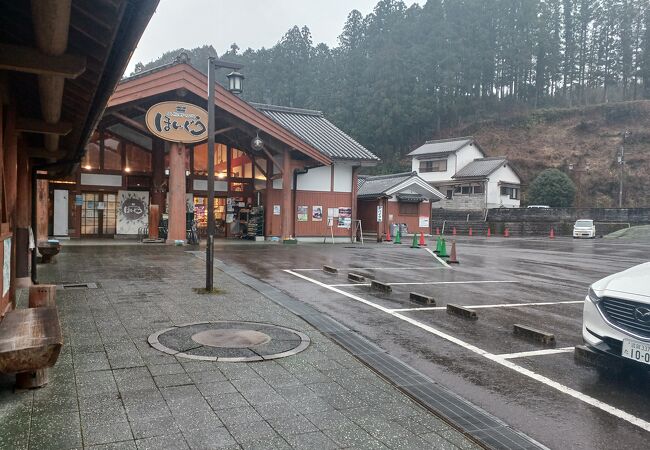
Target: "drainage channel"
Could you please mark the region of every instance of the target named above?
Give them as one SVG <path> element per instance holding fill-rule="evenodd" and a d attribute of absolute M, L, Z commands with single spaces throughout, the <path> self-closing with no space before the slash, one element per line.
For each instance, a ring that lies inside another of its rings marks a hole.
<path fill-rule="evenodd" d="M 97 283 L 91 282 L 78 282 L 74 283 L 64 283 L 56 285 L 56 288 L 60 290 L 89 289 L 97 289 L 98 287 Z"/>
<path fill-rule="evenodd" d="M 320 332 L 336 342 L 365 364 L 429 410 L 443 419 L 486 448 L 519 450 L 548 449 L 540 443 L 511 427 L 503 421 L 468 401 L 385 351 L 373 343 L 329 316 L 322 314 L 313 307 L 291 297 L 282 291 L 243 272 L 228 266 L 215 258 L 215 266 L 229 276 L 259 292 L 271 300 L 302 318 L 313 326 Z M 204 261 L 205 256 L 204 252 L 187 252 Z"/>

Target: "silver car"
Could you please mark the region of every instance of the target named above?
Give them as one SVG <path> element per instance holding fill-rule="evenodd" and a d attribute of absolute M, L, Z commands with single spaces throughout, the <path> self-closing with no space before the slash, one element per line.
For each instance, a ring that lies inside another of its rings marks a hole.
<path fill-rule="evenodd" d="M 583 316 L 583 338 L 586 346 L 593 350 L 615 356 L 630 362 L 637 363 L 650 369 L 650 261 L 604 278 L 592 284 L 584 303 Z"/>

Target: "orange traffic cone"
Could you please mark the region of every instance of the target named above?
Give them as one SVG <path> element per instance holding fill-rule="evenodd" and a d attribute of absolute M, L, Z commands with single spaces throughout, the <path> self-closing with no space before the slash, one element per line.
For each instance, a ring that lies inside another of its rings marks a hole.
<path fill-rule="evenodd" d="M 426 244 L 423 232 L 420 233 L 419 246 L 426 246 Z"/>
<path fill-rule="evenodd" d="M 504 237 L 509 237 L 509 229 L 507 228 L 505 228 L 504 233 Z"/>
<path fill-rule="evenodd" d="M 491 231 L 489 227 L 487 230 L 487 237 L 490 237 L 491 235 Z"/>
<path fill-rule="evenodd" d="M 387 233 L 385 241 L 387 242 L 391 242 L 392 241 L 390 231 L 390 223 L 387 228 Z"/>
<path fill-rule="evenodd" d="M 436 235 L 438 236 L 440 235 L 440 231 L 439 227 L 436 227 Z"/>
<path fill-rule="evenodd" d="M 549 237 L 550 239 L 554 239 L 555 235 L 553 227 L 552 229 L 551 227 Z"/>
<path fill-rule="evenodd" d="M 472 227 L 469 227 L 469 236 L 472 236 L 473 234 Z"/>
<path fill-rule="evenodd" d="M 456 249 L 456 244 L 455 240 L 452 240 L 452 243 L 450 255 L 447 261 L 450 264 L 459 264 L 459 262 L 457 258 Z"/>
<path fill-rule="evenodd" d="M 453 227 L 452 231 L 452 235 L 455 236 L 456 236 L 457 232 L 456 231 L 456 227 Z"/>

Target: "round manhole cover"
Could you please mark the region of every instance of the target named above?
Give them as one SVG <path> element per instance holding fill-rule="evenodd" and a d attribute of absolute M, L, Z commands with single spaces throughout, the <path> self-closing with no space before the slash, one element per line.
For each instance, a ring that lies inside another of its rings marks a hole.
<path fill-rule="evenodd" d="M 306 349 L 310 342 L 309 337 L 303 333 L 292 329 L 263 323 L 236 321 L 220 321 L 216 322 L 203 322 L 181 325 L 162 330 L 149 336 L 148 341 L 153 348 L 178 357 L 200 360 L 231 362 L 243 362 L 267 360 L 290 356 Z"/>
<path fill-rule="evenodd" d="M 202 345 L 206 346 L 228 348 L 246 348 L 265 344 L 271 341 L 271 337 L 266 334 L 254 330 L 236 329 L 218 329 L 204 331 L 194 334 L 190 339 Z"/>

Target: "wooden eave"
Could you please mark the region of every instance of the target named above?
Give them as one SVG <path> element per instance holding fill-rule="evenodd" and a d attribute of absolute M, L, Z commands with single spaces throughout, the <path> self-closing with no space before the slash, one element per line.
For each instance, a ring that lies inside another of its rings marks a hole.
<path fill-rule="evenodd" d="M 172 92 L 179 89 L 184 89 L 198 96 L 207 102 L 207 77 L 195 68 L 185 63 L 180 63 L 143 76 L 125 80 L 117 86 L 108 103 L 108 108 L 114 108 L 168 92 Z M 217 84 L 215 94 L 215 103 L 218 108 L 238 118 L 252 126 L 306 155 L 322 164 L 331 165 L 332 160 L 312 146 L 304 141 L 257 110 L 246 102 Z"/>

